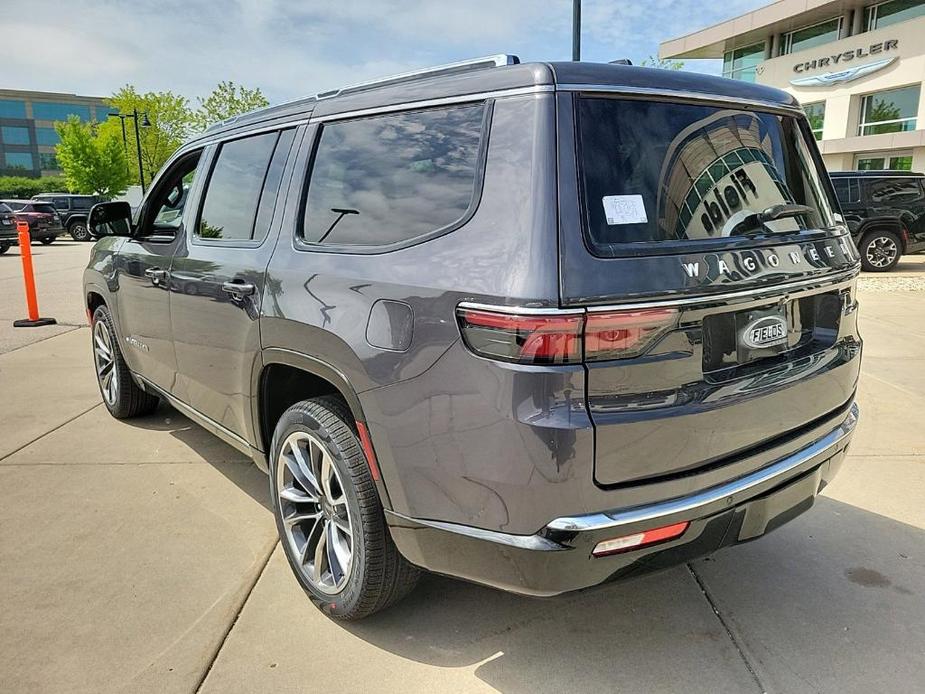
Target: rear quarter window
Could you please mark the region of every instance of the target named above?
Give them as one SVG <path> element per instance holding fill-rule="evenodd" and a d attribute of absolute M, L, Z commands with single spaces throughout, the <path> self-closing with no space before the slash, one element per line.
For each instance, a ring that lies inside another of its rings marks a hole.
<path fill-rule="evenodd" d="M 476 197 L 486 112 L 484 103 L 449 108 L 384 115 L 323 125 L 315 152 L 304 207 L 301 238 L 306 243 L 331 247 L 380 247 L 399 244 L 452 228 L 472 211 Z"/>

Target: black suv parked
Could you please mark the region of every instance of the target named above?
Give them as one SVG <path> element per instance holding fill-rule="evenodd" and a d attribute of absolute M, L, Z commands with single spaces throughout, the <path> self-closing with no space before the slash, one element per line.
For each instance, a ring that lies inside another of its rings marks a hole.
<path fill-rule="evenodd" d="M 79 195 L 64 193 L 44 193 L 33 196 L 33 199 L 49 202 L 56 208 L 67 231 L 75 241 L 88 241 L 92 239 L 87 226 L 87 218 L 91 207 L 104 199 L 98 196 L 88 195 Z"/>
<path fill-rule="evenodd" d="M 860 252 L 862 267 L 868 271 L 887 271 L 895 267 L 902 255 L 925 251 L 925 175 L 906 171 L 846 171 L 830 173 L 842 212 Z"/>
<path fill-rule="evenodd" d="M 800 104 L 782 91 L 720 78 L 625 66 L 574 63 L 522 64 L 505 55 L 339 90 L 227 120 L 182 147 L 164 167 L 132 221 L 126 202 L 94 206 L 90 223 L 100 235 L 84 277 L 97 372 L 105 404 L 116 418 L 150 413 L 161 397 L 268 469 L 279 535 L 292 569 L 309 596 L 332 617 L 357 618 L 384 607 L 410 591 L 421 568 L 527 594 L 549 596 L 697 556 L 765 533 L 806 510 L 839 468 L 858 415 L 854 402 L 861 352 L 854 291 L 859 259 L 845 227 L 836 223 L 834 194 Z"/>

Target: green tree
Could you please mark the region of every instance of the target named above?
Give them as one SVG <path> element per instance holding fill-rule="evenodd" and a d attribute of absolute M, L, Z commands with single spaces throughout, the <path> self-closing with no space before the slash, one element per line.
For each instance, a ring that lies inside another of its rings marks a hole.
<path fill-rule="evenodd" d="M 124 193 L 129 184 L 126 160 L 121 141 L 112 135 L 100 131 L 95 124 L 83 123 L 77 116 L 71 115 L 67 122 L 59 122 L 54 124 L 60 139 L 56 149 L 57 159 L 64 173 L 64 177 L 68 188 L 79 193 L 100 195 L 106 197 L 112 197 Z"/>
<path fill-rule="evenodd" d="M 198 97 L 199 106 L 192 115 L 193 126 L 198 130 L 203 130 L 213 123 L 269 105 L 268 101 L 264 96 L 259 88 L 248 89 L 231 81 L 222 81 L 206 98 Z"/>
<path fill-rule="evenodd" d="M 147 115 L 149 126 L 138 128 L 141 150 L 142 167 L 146 183 L 150 182 L 159 169 L 192 132 L 191 115 L 187 99 L 169 91 L 139 93 L 133 85 L 125 85 L 107 100 L 112 112 L 124 115 L 133 114 L 134 110 Z M 127 157 L 130 163 L 131 183 L 138 184 L 138 169 L 135 139 L 135 130 L 138 125 L 133 118 L 125 118 Z M 122 148 L 122 133 L 119 119 L 111 118 L 100 126 L 100 131 L 115 136 Z M 144 123 L 144 117 L 139 115 L 139 120 Z"/>
<path fill-rule="evenodd" d="M 684 61 L 668 60 L 659 58 L 655 56 L 650 56 L 641 62 L 641 66 L 672 70 L 676 71 L 684 68 Z"/>

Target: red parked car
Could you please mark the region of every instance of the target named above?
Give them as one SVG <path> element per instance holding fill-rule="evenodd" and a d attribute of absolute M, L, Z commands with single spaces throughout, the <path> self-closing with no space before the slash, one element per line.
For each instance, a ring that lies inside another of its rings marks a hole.
<path fill-rule="evenodd" d="M 38 202 L 30 200 L 0 200 L 0 202 L 12 209 L 15 221 L 26 221 L 29 225 L 32 240 L 37 240 L 44 244 L 51 244 L 57 237 L 65 232 L 58 214 L 54 206 L 50 203 Z"/>

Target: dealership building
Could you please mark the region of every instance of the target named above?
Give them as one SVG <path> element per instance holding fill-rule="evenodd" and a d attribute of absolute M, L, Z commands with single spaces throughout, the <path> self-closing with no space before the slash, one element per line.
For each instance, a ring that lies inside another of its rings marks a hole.
<path fill-rule="evenodd" d="M 43 175 L 56 175 L 61 173 L 54 152 L 59 140 L 54 124 L 60 121 L 66 121 L 70 115 L 77 115 L 83 122 L 105 121 L 110 109 L 101 98 L 62 93 L 12 90 L 0 89 L 0 175 L 14 175 L 36 177 Z"/>
<path fill-rule="evenodd" d="M 925 71 L 925 0 L 891 0 L 879 3 L 860 0 L 780 0 L 756 10 L 690 34 L 665 41 L 658 52 L 663 59 L 723 58 L 723 76 L 780 88 L 794 95 L 805 109 L 829 170 L 872 169 L 899 169 L 925 172 L 925 101 L 921 98 Z"/>

